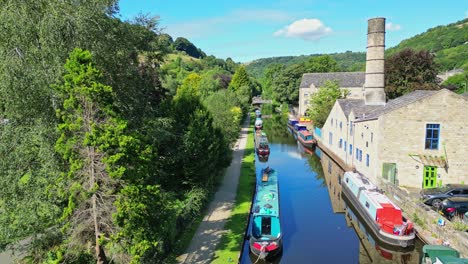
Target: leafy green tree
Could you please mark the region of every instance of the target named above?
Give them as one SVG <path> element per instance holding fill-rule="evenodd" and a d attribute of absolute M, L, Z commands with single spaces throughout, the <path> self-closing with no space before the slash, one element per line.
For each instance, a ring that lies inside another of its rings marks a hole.
<path fill-rule="evenodd" d="M 323 86 L 319 88 L 317 93 L 313 94 L 310 99 L 310 106 L 307 110 L 307 115 L 314 121 L 314 125 L 321 128 L 325 123 L 337 99 L 346 98 L 348 92 L 340 90 L 339 85 L 336 81 L 326 81 Z"/>
<path fill-rule="evenodd" d="M 411 49 L 406 49 L 393 55 L 386 59 L 385 64 L 385 91 L 389 99 L 392 99 L 416 90 L 435 90 L 439 88 L 436 82 L 437 75 L 436 66 L 433 60 L 433 56 L 427 51 L 422 50 L 417 52 Z"/>
<path fill-rule="evenodd" d="M 272 87 L 273 83 L 278 76 L 280 76 L 281 71 L 285 68 L 283 65 L 274 63 L 269 65 L 268 66 L 265 70 L 263 77 L 261 80 L 262 88 L 262 97 L 266 99 L 271 99 L 273 95 Z"/>
<path fill-rule="evenodd" d="M 244 66 L 240 66 L 234 74 L 231 81 L 229 85 L 229 89 L 236 91 L 240 89 L 240 87 L 245 86 L 251 87 L 251 82 L 249 76 L 246 71 Z"/>
<path fill-rule="evenodd" d="M 188 40 L 187 39 L 182 37 L 178 37 L 174 42 L 174 49 L 176 50 L 185 52 L 188 55 L 195 58 L 201 58 L 203 57 L 207 55 L 205 54 L 192 43 Z"/>
<path fill-rule="evenodd" d="M 311 57 L 305 64 L 306 72 L 318 73 L 323 72 L 336 72 L 340 70 L 340 69 L 337 62 L 329 55 L 321 55 L 323 56 L 319 56 Z"/>
<path fill-rule="evenodd" d="M 281 71 L 279 75 L 273 81 L 272 85 L 272 89 L 273 99 L 279 102 L 286 103 L 297 103 L 299 95 L 299 86 L 304 69 L 302 65 L 294 64 Z"/>
<path fill-rule="evenodd" d="M 128 149 L 139 143 L 131 136 L 125 135 L 127 124 L 113 111 L 113 92 L 111 87 L 98 82 L 102 75 L 93 65 L 90 51 L 75 49 L 71 54 L 65 65 L 66 72 L 63 85 L 55 86 L 56 91 L 64 100 L 63 106 L 58 112 L 61 122 L 58 127 L 61 134 L 56 144 L 56 149 L 68 163 L 68 171 L 59 182 L 63 191 L 63 196 L 68 198 L 68 204 L 64 209 L 62 217 L 64 221 L 64 230 L 69 237 L 68 241 L 70 248 L 81 247 L 90 243 L 94 246 L 95 256 L 97 263 L 109 263 L 105 252 L 104 243 L 110 236 L 116 230 L 111 217 L 114 210 L 114 198 L 122 184 L 126 168 L 119 163 L 126 156 Z"/>

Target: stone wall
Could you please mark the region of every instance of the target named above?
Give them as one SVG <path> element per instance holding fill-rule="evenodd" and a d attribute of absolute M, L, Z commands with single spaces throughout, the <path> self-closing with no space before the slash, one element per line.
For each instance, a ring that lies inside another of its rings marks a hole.
<path fill-rule="evenodd" d="M 419 237 L 428 244 L 440 244 L 447 243 L 452 247 L 458 250 L 464 257 L 468 257 L 468 232 L 457 231 L 454 227 L 453 223 L 447 220 L 429 207 L 420 202 L 417 193 L 410 193 L 384 181 L 380 181 L 378 186 L 383 189 L 388 197 L 402 209 L 404 216 L 414 222 Z M 445 219 L 445 225 L 440 227 L 437 223 L 440 218 Z M 413 218 L 417 215 L 417 219 Z"/>

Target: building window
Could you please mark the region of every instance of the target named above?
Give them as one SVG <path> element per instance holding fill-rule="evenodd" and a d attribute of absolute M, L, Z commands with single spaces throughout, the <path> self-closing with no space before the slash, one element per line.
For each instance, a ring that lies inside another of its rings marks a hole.
<path fill-rule="evenodd" d="M 356 148 L 356 160 L 359 160 L 359 150 L 360 149 Z"/>
<path fill-rule="evenodd" d="M 439 140 L 440 130 L 440 124 L 427 124 L 426 127 L 426 132 L 425 149 L 438 149 Z"/>
<path fill-rule="evenodd" d="M 304 93 L 304 96 L 307 97 L 310 95 L 308 93 Z"/>
<path fill-rule="evenodd" d="M 345 153 L 347 149 L 347 143 L 348 142 L 344 141 L 344 149 Z"/>
<path fill-rule="evenodd" d="M 333 117 L 331 120 L 331 125 L 333 125 Z"/>
<path fill-rule="evenodd" d="M 342 131 L 342 122 L 340 120 L 340 126 L 339 124 L 340 128 L 340 131 Z"/>
<path fill-rule="evenodd" d="M 353 124 L 350 120 L 350 135 L 353 135 Z"/>
<path fill-rule="evenodd" d="M 352 155 L 353 151 L 353 146 L 351 143 L 349 146 L 349 154 Z"/>
<path fill-rule="evenodd" d="M 343 141 L 340 137 L 339 144 L 339 148 L 343 147 L 342 146 L 342 141 Z"/>
<path fill-rule="evenodd" d="M 362 162 L 362 150 L 360 150 L 359 157 L 359 161 Z"/>
<path fill-rule="evenodd" d="M 370 158 L 369 154 L 366 154 L 366 166 L 369 167 Z"/>
<path fill-rule="evenodd" d="M 332 136 L 333 136 L 332 132 L 329 132 L 329 144 L 332 145 Z"/>
<path fill-rule="evenodd" d="M 370 140 L 372 144 L 373 140 L 373 132 L 371 132 L 371 140 Z"/>
<path fill-rule="evenodd" d="M 366 147 L 368 147 L 368 141 L 366 141 Z"/>

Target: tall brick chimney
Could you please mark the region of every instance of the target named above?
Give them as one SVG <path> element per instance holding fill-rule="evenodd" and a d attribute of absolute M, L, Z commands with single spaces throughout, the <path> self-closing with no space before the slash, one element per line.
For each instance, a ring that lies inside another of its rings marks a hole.
<path fill-rule="evenodd" d="M 385 18 L 379 18 L 373 18 L 368 20 L 367 50 L 366 59 L 366 71 L 364 89 L 365 87 L 365 105 L 385 105 L 386 99 L 384 88 L 385 86 L 384 70 L 385 32 Z"/>

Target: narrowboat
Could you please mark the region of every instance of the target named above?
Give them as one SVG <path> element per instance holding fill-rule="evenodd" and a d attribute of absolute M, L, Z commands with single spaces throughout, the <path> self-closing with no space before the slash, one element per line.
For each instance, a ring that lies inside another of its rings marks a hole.
<path fill-rule="evenodd" d="M 440 245 L 424 245 L 422 251 L 423 254 L 421 262 L 423 264 L 464 264 L 468 263 L 468 259 L 464 258 L 460 258 L 460 255 L 458 251 L 452 248 Z"/>
<path fill-rule="evenodd" d="M 300 130 L 302 131 L 298 131 L 298 136 L 297 138 L 300 143 L 304 146 L 310 149 L 312 149 L 316 144 L 316 140 L 315 140 L 310 132 L 306 130 Z"/>
<path fill-rule="evenodd" d="M 262 130 L 257 130 L 255 133 L 254 142 L 255 144 L 255 148 L 257 155 L 261 156 L 265 156 L 270 154 L 270 151 L 267 137 L 266 133 L 261 131 Z"/>
<path fill-rule="evenodd" d="M 257 117 L 255 121 L 255 129 L 257 130 L 261 130 L 263 127 L 263 122 L 261 118 L 259 117 Z"/>
<path fill-rule="evenodd" d="M 297 123 L 294 126 L 294 130 L 296 133 L 296 134 L 300 131 L 307 131 L 307 126 L 303 124 Z"/>
<path fill-rule="evenodd" d="M 299 121 L 295 119 L 288 119 L 288 124 L 287 124 L 289 128 L 293 131 L 294 131 L 294 126 L 299 123 Z"/>
<path fill-rule="evenodd" d="M 261 117 L 262 115 L 260 110 L 258 109 L 256 109 L 255 112 L 256 117 L 262 118 Z"/>
<path fill-rule="evenodd" d="M 256 192 L 253 203 L 252 210 L 252 223 L 249 232 L 249 245 L 252 253 L 262 259 L 273 257 L 282 251 L 282 238 L 279 203 L 279 193 L 278 174 L 276 170 L 266 167 L 268 168 L 262 169 L 260 177 L 257 179 Z"/>
<path fill-rule="evenodd" d="M 268 162 L 269 154 L 265 154 L 267 155 L 258 155 L 258 157 L 259 161 L 263 163 Z"/>
<path fill-rule="evenodd" d="M 378 240 L 386 244 L 394 246 L 403 247 L 413 246 L 415 239 L 415 232 L 413 223 L 409 220 L 404 218 L 402 215 L 401 209 L 397 206 L 366 178 L 360 174 L 348 171 L 344 175 L 342 185 L 343 193 L 364 219 Z"/>

